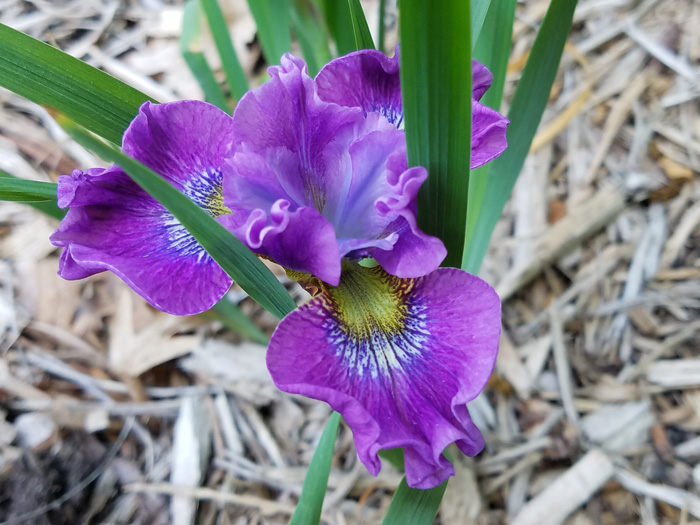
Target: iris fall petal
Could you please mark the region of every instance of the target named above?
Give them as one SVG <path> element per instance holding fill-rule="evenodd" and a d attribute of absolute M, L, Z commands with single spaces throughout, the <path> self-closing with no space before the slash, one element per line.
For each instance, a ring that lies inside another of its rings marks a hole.
<path fill-rule="evenodd" d="M 273 334 L 267 356 L 268 367 L 277 386 L 282 390 L 325 401 L 342 414 L 353 432 L 359 458 L 375 476 L 381 467 L 377 452 L 381 449 L 404 447 L 407 482 L 414 488 L 433 488 L 455 472 L 442 454 L 444 449 L 454 441 L 464 454 L 474 455 L 483 448 L 483 438 L 469 416 L 466 403 L 476 397 L 486 384 L 495 362 L 500 331 L 500 302 L 494 290 L 481 279 L 456 269 L 443 268 L 418 279 L 402 279 L 389 275 L 379 267 L 370 269 L 354 265 L 345 265 L 339 287 L 328 287 L 310 302 L 288 315 Z"/>
<path fill-rule="evenodd" d="M 59 275 L 67 279 L 78 279 L 106 270 L 114 272 L 155 307 L 172 314 L 187 315 L 207 310 L 223 296 L 230 286 L 231 280 L 178 221 L 161 205 L 137 185 L 117 166 L 106 169 L 75 170 L 72 175 L 59 177 L 58 204 L 69 211 L 50 240 L 53 244 L 64 248 L 59 265 Z M 231 212 L 223 205 L 221 168 L 224 156 L 233 139 L 231 117 L 211 105 L 196 101 L 183 101 L 161 105 L 145 103 L 124 135 L 122 150 L 160 174 L 213 216 L 218 217 Z"/>

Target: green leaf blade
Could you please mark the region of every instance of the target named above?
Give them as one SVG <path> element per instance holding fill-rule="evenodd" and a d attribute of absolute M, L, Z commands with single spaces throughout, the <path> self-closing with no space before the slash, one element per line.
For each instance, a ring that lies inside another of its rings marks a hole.
<path fill-rule="evenodd" d="M 365 17 L 364 12 L 359 0 L 348 0 L 349 9 L 355 42 L 355 46 L 356 50 L 365 49 L 373 49 L 375 48 L 369 27 Z"/>
<path fill-rule="evenodd" d="M 208 311 L 201 314 L 203 317 L 219 321 L 228 329 L 252 341 L 266 346 L 269 341 L 269 337 L 250 319 L 242 312 L 238 306 L 224 297 Z"/>
<path fill-rule="evenodd" d="M 487 249 L 493 230 L 510 195 L 521 170 L 545 108 L 557 71 L 572 21 L 577 0 L 562 0 L 551 3 L 537 35 L 513 98 L 508 115 L 511 122 L 507 131 L 508 146 L 504 153 L 490 164 L 481 203 L 481 211 L 474 222 L 474 229 L 467 232 L 465 255 L 461 267 L 477 273 Z"/>
<path fill-rule="evenodd" d="M 270 65 L 279 64 L 282 56 L 291 50 L 290 5 L 290 0 L 249 0 L 248 4 L 257 26 L 258 34 L 265 58 Z"/>
<path fill-rule="evenodd" d="M 483 32 L 477 41 L 474 51 L 474 57 L 489 68 L 493 76 L 493 81 L 489 89 L 479 102 L 500 112 L 511 46 L 514 19 L 517 0 L 501 0 L 497 2 L 492 2 L 483 22 Z M 476 261 L 472 256 L 472 252 L 479 253 L 485 253 L 487 246 L 480 247 L 472 245 L 469 241 L 480 221 L 479 217 L 485 201 L 486 187 L 491 171 L 491 163 L 471 172 L 469 183 L 468 208 L 467 215 L 467 239 L 461 268 L 472 273 L 478 273 L 481 261 Z"/>
<path fill-rule="evenodd" d="M 298 40 L 308 67 L 309 76 L 315 76 L 326 63 L 330 61 L 332 57 L 329 48 L 327 35 L 322 21 L 318 19 L 316 15 L 315 6 L 311 0 L 294 0 L 291 12 L 291 18 L 294 31 Z"/>
<path fill-rule="evenodd" d="M 202 8 L 204 12 L 220 57 L 222 62 L 222 66 L 233 97 L 239 101 L 249 88 L 247 80 L 233 45 L 223 13 L 219 5 L 217 0 L 200 0 Z"/>
<path fill-rule="evenodd" d="M 37 202 L 56 201 L 57 184 L 48 182 L 33 181 L 14 177 L 4 172 L 0 171 L 0 200 L 22 202 Z"/>
<path fill-rule="evenodd" d="M 60 220 L 64 217 L 66 212 L 57 206 L 57 184 L 48 182 L 31 181 L 19 178 L 0 170 L 0 200 L 25 203 L 55 219 Z"/>
<path fill-rule="evenodd" d="M 472 48 L 474 48 L 482 30 L 484 22 L 492 0 L 471 0 L 471 38 Z M 497 4 L 503 0 L 497 0 Z M 508 24 L 504 20 L 503 25 Z"/>
<path fill-rule="evenodd" d="M 120 144 L 123 133 L 137 113 L 141 104 L 151 98 L 111 76 L 61 51 L 0 23 L 0 85 L 38 104 L 60 111 L 85 128 L 116 144 Z"/>
<path fill-rule="evenodd" d="M 227 113 L 231 112 L 227 99 L 204 56 L 201 50 L 202 25 L 201 21 L 199 0 L 189 0 L 185 3 L 182 30 L 180 40 L 181 53 L 190 70 L 204 92 L 205 100 Z"/>
<path fill-rule="evenodd" d="M 322 506 L 327 487 L 334 447 L 340 421 L 340 413 L 334 412 L 326 426 L 322 435 L 317 449 L 308 468 L 297 507 L 290 521 L 290 525 L 318 525 L 321 516 Z"/>
<path fill-rule="evenodd" d="M 123 154 L 116 148 L 96 138 L 65 119 L 60 119 L 60 123 L 75 140 L 101 157 L 118 165 L 141 187 L 160 202 L 183 225 L 222 268 L 243 289 L 264 308 L 277 317 L 282 318 L 297 306 L 275 277 L 253 253 L 210 215 L 160 176 L 139 162 Z"/>
<path fill-rule="evenodd" d="M 439 237 L 449 251 L 443 265 L 460 267 L 465 237 L 471 140 L 471 82 L 470 17 L 469 2 L 462 0 L 443 0 L 439 2 L 426 2 L 422 0 L 401 0 L 400 38 L 402 43 L 401 58 L 401 82 L 409 165 L 426 167 L 429 175 L 418 196 L 418 219 L 421 227 L 426 233 Z"/>
<path fill-rule="evenodd" d="M 447 480 L 435 488 L 424 490 L 410 488 L 407 484 L 405 476 L 400 483 L 382 522 L 383 525 L 431 525 L 434 521 L 447 486 Z"/>
<path fill-rule="evenodd" d="M 357 29 L 353 20 L 353 16 L 357 17 L 357 14 L 353 15 L 354 9 L 352 4 L 352 0 L 320 0 L 323 13 L 327 26 L 336 46 L 337 55 L 342 56 L 362 48 L 358 46 L 358 40 L 356 37 Z"/>

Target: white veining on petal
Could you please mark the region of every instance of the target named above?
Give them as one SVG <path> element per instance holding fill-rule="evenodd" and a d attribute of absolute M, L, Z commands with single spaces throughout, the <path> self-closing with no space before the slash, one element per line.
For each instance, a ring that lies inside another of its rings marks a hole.
<path fill-rule="evenodd" d="M 336 350 L 335 354 L 341 361 L 348 371 L 362 377 L 368 374 L 373 379 L 377 379 L 381 375 L 388 378 L 393 372 L 399 371 L 417 357 L 421 357 L 426 342 L 430 336 L 425 310 L 425 306 L 419 303 L 414 303 L 409 305 L 404 327 L 401 331 L 394 333 L 387 333 L 381 330 L 372 330 L 370 339 L 363 337 L 354 337 L 346 332 L 334 316 L 324 316 L 323 326 L 328 334 L 328 341 Z"/>
<path fill-rule="evenodd" d="M 213 168 L 209 168 L 201 171 L 197 176 L 192 176 L 184 183 L 181 191 L 200 207 L 215 217 L 226 211 L 222 209 L 223 203 L 222 196 L 222 175 L 220 171 Z M 196 240 L 179 221 L 168 210 L 163 210 L 161 217 L 161 224 L 165 229 L 167 238 L 169 243 L 167 249 L 177 252 L 181 256 L 196 256 L 197 262 L 209 261 L 211 258 L 208 254 Z"/>

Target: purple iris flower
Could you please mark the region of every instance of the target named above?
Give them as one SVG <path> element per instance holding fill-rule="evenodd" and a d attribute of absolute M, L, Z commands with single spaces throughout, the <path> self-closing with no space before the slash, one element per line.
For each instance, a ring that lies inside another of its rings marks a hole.
<path fill-rule="evenodd" d="M 278 388 L 325 401 L 342 414 L 353 431 L 359 457 L 373 475 L 380 470 L 378 450 L 403 447 L 408 485 L 418 488 L 433 488 L 455 472 L 442 452 L 453 441 L 465 454 L 474 455 L 482 449 L 484 440 L 467 413 L 466 402 L 477 396 L 488 380 L 496 358 L 500 328 L 500 302 L 494 290 L 481 279 L 456 269 L 436 269 L 446 253 L 441 242 L 422 233 L 416 226 L 416 194 L 426 175 L 424 168 L 407 168 L 397 58 L 389 59 L 377 51 L 361 51 L 330 62 L 314 81 L 307 75 L 302 60 L 286 55 L 280 66 L 270 68 L 271 81 L 242 98 L 233 116 L 236 136 L 224 182 L 224 202 L 234 213 L 223 222 L 254 250 L 295 271 L 313 274 L 320 293 L 308 304 L 289 314 L 279 325 L 270 342 L 266 363 Z M 506 118 L 474 101 L 474 168 L 494 158 L 504 150 Z M 474 62 L 474 97 L 480 97 L 491 82 L 489 72 Z M 380 264 L 374 269 L 362 267 L 353 260 L 370 256 Z"/>
<path fill-rule="evenodd" d="M 59 275 L 66 279 L 80 279 L 105 270 L 111 270 L 156 308 L 177 315 L 187 315 L 207 310 L 225 294 L 232 282 L 230 278 L 171 214 L 118 167 L 95 168 L 85 171 L 75 170 L 71 176 L 60 176 L 58 187 L 58 205 L 70 210 L 50 239 L 53 244 L 64 248 L 59 262 Z M 212 105 L 196 101 L 183 101 L 159 105 L 145 103 L 123 136 L 123 152 L 153 169 L 217 219 L 230 212 L 223 203 L 221 165 L 233 139 L 232 118 Z"/>
<path fill-rule="evenodd" d="M 403 128 L 403 115 L 399 69 L 399 46 L 397 46 L 395 56 L 391 59 L 378 50 L 361 50 L 332 61 L 322 68 L 316 78 L 319 97 L 323 100 L 344 106 L 359 107 L 367 114 L 378 111 L 397 127 Z M 493 78 L 489 70 L 477 61 L 472 60 L 472 126 L 471 169 L 477 168 L 491 161 L 502 153 L 507 144 L 505 133 L 508 120 L 498 112 L 478 102 L 490 86 Z"/>

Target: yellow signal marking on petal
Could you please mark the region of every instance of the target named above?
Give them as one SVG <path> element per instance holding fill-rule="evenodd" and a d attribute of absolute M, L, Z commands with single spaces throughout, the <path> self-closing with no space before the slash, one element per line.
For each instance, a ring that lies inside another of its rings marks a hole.
<path fill-rule="evenodd" d="M 211 192 L 207 196 L 204 206 L 205 209 L 215 218 L 222 215 L 231 214 L 231 210 L 224 204 L 223 189 L 223 184 L 216 184 L 212 186 Z"/>
<path fill-rule="evenodd" d="M 413 285 L 413 279 L 401 279 L 390 275 L 380 268 L 364 268 L 354 264 L 346 264 L 343 269 L 340 282 L 338 287 L 329 287 L 325 290 L 333 303 L 332 308 L 336 314 L 342 330 L 349 336 L 356 339 L 370 339 L 378 332 L 386 336 L 397 335 L 405 329 L 408 313 L 408 305 L 405 299 Z"/>

